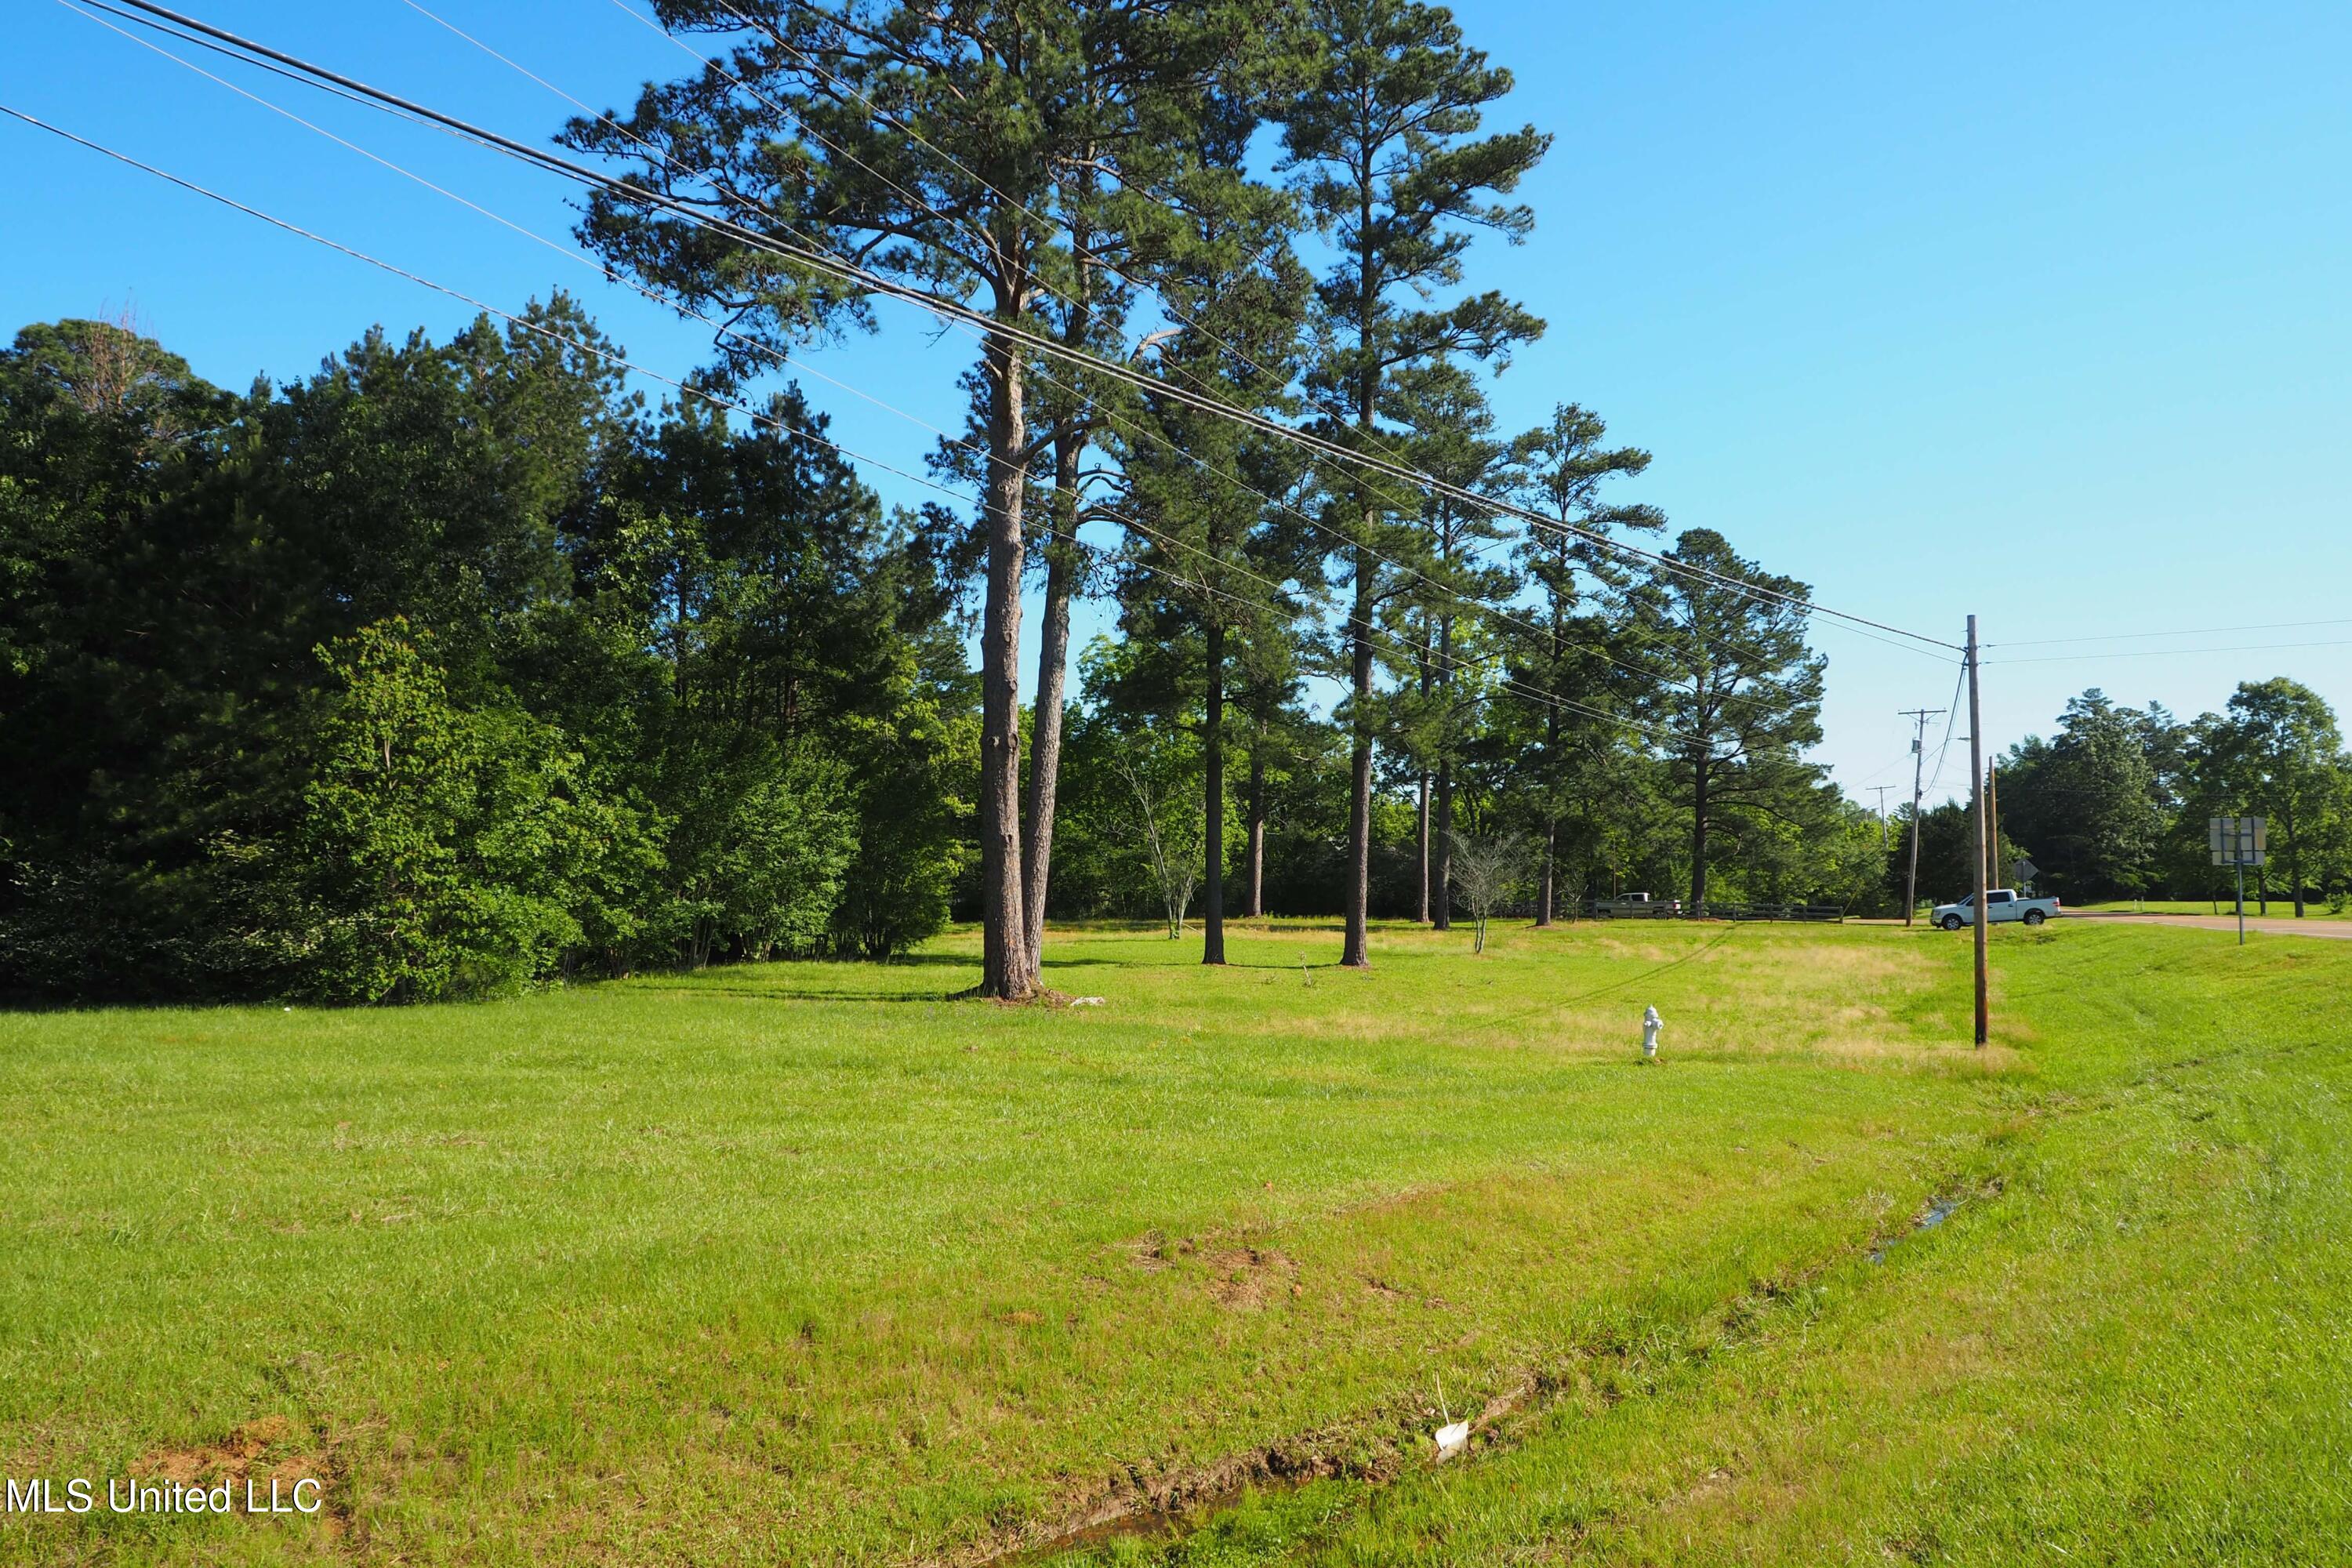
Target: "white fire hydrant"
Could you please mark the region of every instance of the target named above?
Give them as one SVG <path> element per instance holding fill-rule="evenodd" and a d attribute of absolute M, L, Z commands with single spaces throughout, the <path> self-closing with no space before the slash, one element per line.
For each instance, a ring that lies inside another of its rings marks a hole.
<path fill-rule="evenodd" d="M 1656 1058 L 1658 1039 L 1662 1029 L 1662 1020 L 1654 1005 L 1646 1007 L 1643 1024 L 1643 1056 L 1644 1060 L 1653 1060 Z"/>

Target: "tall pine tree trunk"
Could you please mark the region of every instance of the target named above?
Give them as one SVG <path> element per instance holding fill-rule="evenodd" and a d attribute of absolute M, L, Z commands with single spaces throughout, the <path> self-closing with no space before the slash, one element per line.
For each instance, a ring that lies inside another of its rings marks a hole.
<path fill-rule="evenodd" d="M 1066 432 L 1056 439 L 1054 532 L 1048 547 L 1047 578 L 1043 608 L 1034 726 L 1024 799 L 1024 922 L 1031 982 L 1039 983 L 1057 797 L 1058 764 L 1064 730 L 1068 640 L 1078 563 L 1076 548 L 1078 477 L 1086 439 Z"/>
<path fill-rule="evenodd" d="M 1225 628 L 1213 616 L 1204 627 L 1205 690 L 1203 739 L 1204 742 L 1205 852 L 1203 891 L 1203 964 L 1224 964 L 1223 889 L 1224 771 L 1223 767 L 1224 658 Z"/>
<path fill-rule="evenodd" d="M 1264 891 L 1264 859 L 1265 826 L 1265 772 L 1263 755 L 1263 738 L 1253 741 L 1250 760 L 1248 822 L 1248 872 L 1246 918 L 1262 919 L 1265 914 Z"/>
<path fill-rule="evenodd" d="M 1437 802 L 1435 817 L 1431 829 L 1435 847 L 1435 859 L 1432 870 L 1434 899 L 1433 927 L 1438 931 L 1450 931 L 1452 842 L 1454 818 L 1451 746 L 1451 694 L 1444 707 L 1445 717 L 1437 778 Z M 1454 617 L 1450 615 L 1440 616 L 1438 627 L 1438 678 L 1441 687 L 1451 687 L 1454 678 L 1451 650 Z"/>
<path fill-rule="evenodd" d="M 1450 757 L 1441 756 L 1437 777 L 1434 817 L 1432 826 L 1434 847 L 1432 871 L 1434 897 L 1432 923 L 1434 930 L 1443 931 L 1451 930 L 1451 875 L 1454 789 Z"/>
<path fill-rule="evenodd" d="M 1556 901 L 1556 849 L 1557 822 L 1548 818 L 1546 824 L 1543 853 L 1539 879 L 1535 924 L 1539 929 L 1551 927 Z"/>
<path fill-rule="evenodd" d="M 1431 796 L 1432 776 L 1424 768 L 1418 773 L 1417 787 L 1416 876 L 1418 897 L 1417 922 L 1426 924 L 1431 920 Z"/>
<path fill-rule="evenodd" d="M 981 841 L 983 954 L 981 995 L 1009 1000 L 1024 999 L 1034 991 L 1024 919 L 1020 832 L 1020 720 L 1017 682 L 1024 542 L 1023 533 L 1024 417 L 1022 359 L 1011 339 L 992 332 L 986 344 L 990 471 L 985 598 L 982 640 L 982 725 L 978 830 Z"/>
<path fill-rule="evenodd" d="M 1374 651 L 1370 638 L 1375 600 L 1372 553 L 1367 546 L 1356 549 L 1354 565 L 1354 601 L 1350 617 L 1352 717 L 1351 788 L 1347 899 L 1342 967 L 1369 968 L 1368 925 L 1371 821 L 1370 801 L 1373 742 L 1371 703 Z M 1371 515 L 1368 508 L 1363 523 L 1368 534 L 1371 528 Z"/>
<path fill-rule="evenodd" d="M 1693 919 L 1701 916 L 1706 894 L 1706 859 L 1708 820 L 1708 772 L 1705 753 L 1695 756 L 1694 790 L 1694 822 L 1692 840 L 1693 861 L 1690 888 L 1690 909 L 1685 912 Z"/>
<path fill-rule="evenodd" d="M 1418 770 L 1416 805 L 1416 849 L 1417 922 L 1426 924 L 1431 919 L 1432 884 L 1430 797 L 1432 781 L 1429 770 L 1425 764 Z M 1425 714 L 1433 679 L 1433 660 L 1426 649 L 1418 659 L 1418 686 Z"/>

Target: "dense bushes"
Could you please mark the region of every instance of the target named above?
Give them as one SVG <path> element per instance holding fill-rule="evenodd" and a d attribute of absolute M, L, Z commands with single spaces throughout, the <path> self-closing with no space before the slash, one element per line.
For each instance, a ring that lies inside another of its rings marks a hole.
<path fill-rule="evenodd" d="M 971 702 L 951 584 L 926 547 L 818 437 L 823 421 L 788 394 L 758 428 L 735 428 L 698 408 L 646 415 L 588 352 L 481 322 L 446 345 L 369 337 L 301 384 L 233 396 L 204 384 L 162 348 L 107 322 L 28 329 L 0 362 L 0 988 L 23 996 L 134 999 L 289 995 L 367 1003 L 500 993 L 547 977 L 785 952 L 892 953 L 940 929 L 963 862 Z M 561 298 L 528 318 L 580 344 L 595 342 L 593 326 Z"/>

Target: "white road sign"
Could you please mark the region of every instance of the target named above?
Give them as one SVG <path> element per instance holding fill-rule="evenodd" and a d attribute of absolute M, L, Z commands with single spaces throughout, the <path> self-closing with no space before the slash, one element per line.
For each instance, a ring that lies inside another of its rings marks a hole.
<path fill-rule="evenodd" d="M 2259 816 L 2215 817 L 2209 820 L 2209 842 L 2213 865 L 2219 866 L 2263 866 L 2266 857 L 2266 819 Z"/>

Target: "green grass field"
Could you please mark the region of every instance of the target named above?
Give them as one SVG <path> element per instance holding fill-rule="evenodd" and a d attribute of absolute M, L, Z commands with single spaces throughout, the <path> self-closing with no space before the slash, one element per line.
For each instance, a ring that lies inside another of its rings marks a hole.
<path fill-rule="evenodd" d="M 2236 911 L 2233 899 L 2226 898 L 2217 900 L 2126 900 L 2091 902 L 2068 908 L 2083 912 L 2134 912 L 2160 914 L 2232 915 Z M 2333 911 L 2323 902 L 2314 901 L 2306 904 L 2306 918 L 2339 920 L 2352 918 L 2352 910 Z M 2292 899 L 2274 896 L 2269 900 L 2267 918 L 2292 918 L 2295 914 Z M 2263 916 L 2264 907 L 2250 889 L 2246 906 L 2249 916 Z"/>
<path fill-rule="evenodd" d="M 1225 973 L 1150 931 L 1058 932 L 1049 983 L 1103 1006 L 1017 1010 L 944 1000 L 975 976 L 969 936 L 894 966 L 781 965 L 596 986 L 493 1005 L 373 1012 L 145 1011 L 0 1016 L 0 1474 L 324 1479 L 330 1508 L 315 1519 L 0 1516 L 1 1563 L 977 1563 L 1014 1552 L 1078 1563 L 2328 1561 L 2352 1554 L 2347 1142 L 2352 955 L 2336 944 L 2093 925 L 1996 931 L 1997 1044 L 1967 1049 L 1967 944 L 1925 930 L 1657 925 L 1505 931 L 1476 959 L 1465 933 L 1379 932 L 1370 974 L 1336 971 L 1337 932 L 1307 925 L 1238 935 Z M 1466 1459 L 1430 1464 L 1440 1388 L 1448 1411 L 1485 1413 Z M 1667 1019 L 1664 1065 L 1634 1061 L 1643 1005 Z M 1182 1504 L 1175 1534 L 1122 1531 Z"/>

